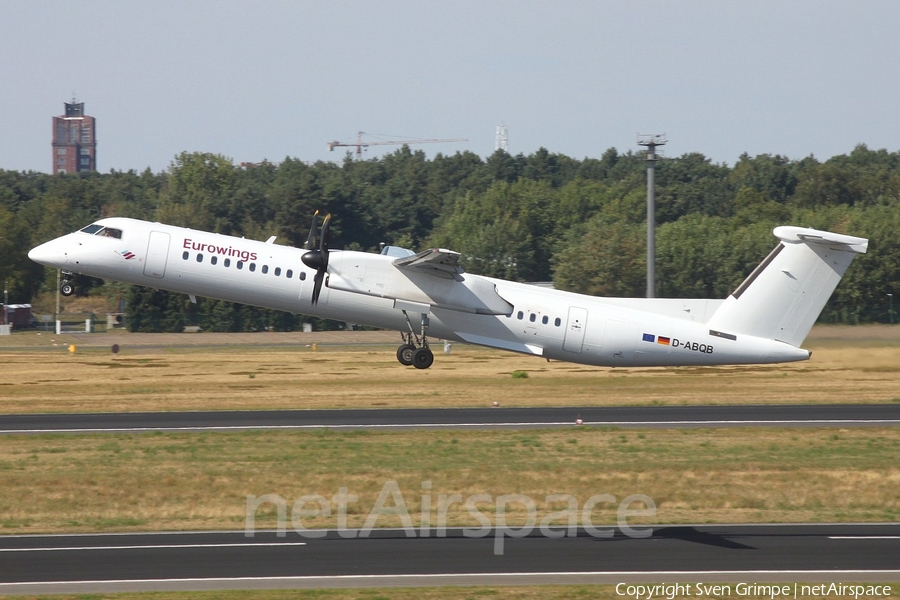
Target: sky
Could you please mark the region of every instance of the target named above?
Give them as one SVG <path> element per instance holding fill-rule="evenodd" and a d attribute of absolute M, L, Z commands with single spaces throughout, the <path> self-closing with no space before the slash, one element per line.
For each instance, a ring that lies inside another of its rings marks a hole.
<path fill-rule="evenodd" d="M 97 120 L 98 170 L 166 170 L 180 152 L 213 152 L 240 162 L 280 161 L 288 156 L 306 161 L 342 161 L 347 148 L 327 149 L 328 141 L 354 142 L 358 131 L 379 134 L 369 140 L 467 138 L 468 142 L 412 145 L 430 155 L 468 150 L 484 157 L 493 152 L 497 125 L 507 126 L 510 152 L 530 154 L 542 147 L 575 158 L 600 157 L 606 149 L 637 150 L 638 133 L 666 133 L 666 156 L 698 151 L 716 163 L 733 164 L 742 153 L 825 158 L 850 152 L 859 143 L 896 152 L 900 146 L 900 1 L 764 0 L 751 2 L 699 0 L 515 1 L 298 0 L 60 1 L 0 0 L 0 110 L 5 117 L 0 169 L 51 172 L 51 122 L 75 96 Z M 390 145 L 371 147 L 364 156 L 375 158 L 398 148 Z"/>

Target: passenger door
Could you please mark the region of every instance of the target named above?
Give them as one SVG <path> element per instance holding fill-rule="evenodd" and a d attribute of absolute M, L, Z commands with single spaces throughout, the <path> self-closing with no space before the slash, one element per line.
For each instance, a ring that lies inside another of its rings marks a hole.
<path fill-rule="evenodd" d="M 570 352 L 579 353 L 582 351 L 588 312 L 586 309 L 578 307 L 570 307 L 568 313 L 563 349 Z"/>
<path fill-rule="evenodd" d="M 164 232 L 152 231 L 149 237 L 149 241 L 143 271 L 144 275 L 157 278 L 164 278 L 167 263 L 167 259 L 170 240 L 170 235 Z"/>

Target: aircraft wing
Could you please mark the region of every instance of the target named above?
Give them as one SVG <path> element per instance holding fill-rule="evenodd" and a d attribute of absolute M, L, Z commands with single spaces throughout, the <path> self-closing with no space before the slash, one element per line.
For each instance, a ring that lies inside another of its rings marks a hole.
<path fill-rule="evenodd" d="M 444 249 L 433 248 L 418 253 L 412 256 L 398 258 L 393 261 L 393 265 L 400 269 L 414 269 L 429 274 L 444 278 L 451 279 L 464 272 L 459 263 L 460 253 Z"/>
<path fill-rule="evenodd" d="M 459 263 L 460 254 L 446 249 L 430 249 L 411 256 L 393 258 L 388 261 L 385 256 L 348 251 L 335 252 L 329 260 L 327 288 L 395 300 L 395 306 L 417 304 L 427 312 L 433 307 L 475 314 L 498 315 L 509 315 L 513 309 L 512 305 L 498 295 L 495 282 L 491 279 L 465 273 Z"/>

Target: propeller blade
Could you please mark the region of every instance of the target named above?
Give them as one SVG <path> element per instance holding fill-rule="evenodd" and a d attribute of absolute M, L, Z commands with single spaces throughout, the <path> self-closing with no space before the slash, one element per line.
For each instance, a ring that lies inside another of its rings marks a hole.
<path fill-rule="evenodd" d="M 309 233 L 308 239 L 304 247 L 305 249 L 309 250 L 313 250 L 316 245 L 316 238 L 317 216 L 320 213 L 317 209 L 314 214 L 314 215 Z"/>
<path fill-rule="evenodd" d="M 317 270 L 317 271 L 314 277 L 314 285 L 312 293 L 311 303 L 314 305 L 317 305 L 325 274 L 325 270 Z"/>
<path fill-rule="evenodd" d="M 331 219 L 331 215 L 330 213 L 326 215 L 323 221 L 321 232 L 319 251 L 321 252 L 323 259 L 323 269 L 327 269 L 328 264 L 329 244 L 329 235 Z"/>

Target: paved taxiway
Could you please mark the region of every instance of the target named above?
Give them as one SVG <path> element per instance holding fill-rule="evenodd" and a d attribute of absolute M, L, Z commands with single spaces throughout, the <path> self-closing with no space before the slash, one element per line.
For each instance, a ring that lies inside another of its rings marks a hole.
<path fill-rule="evenodd" d="M 748 525 L 656 526 L 649 538 L 628 538 L 617 530 L 607 530 L 612 537 L 593 537 L 580 529 L 578 537 L 548 538 L 537 532 L 521 539 L 505 538 L 502 555 L 495 555 L 495 531 L 482 538 L 466 537 L 459 529 L 447 530 L 447 537 L 407 537 L 403 529 L 373 530 L 367 538 L 347 538 L 332 530 L 316 540 L 291 531 L 283 538 L 272 532 L 260 532 L 250 539 L 240 532 L 35 536 L 0 537 L 0 593 L 93 592 L 123 590 L 198 589 L 537 583 L 597 583 L 651 581 L 685 582 L 742 581 L 900 581 L 900 524 L 827 524 L 823 525 Z"/>
<path fill-rule="evenodd" d="M 739 406 L 616 407 L 491 408 L 298 410 L 120 413 L 43 414 L 0 415 L 0 433 L 32 433 L 65 432 L 74 433 L 164 431 L 202 431 L 256 429 L 307 429 L 318 428 L 365 429 L 570 427 L 580 418 L 584 425 L 600 426 L 676 428 L 756 426 L 900 426 L 900 404 L 851 404 L 847 405 L 761 405 Z"/>

